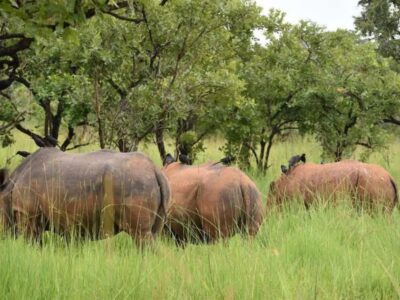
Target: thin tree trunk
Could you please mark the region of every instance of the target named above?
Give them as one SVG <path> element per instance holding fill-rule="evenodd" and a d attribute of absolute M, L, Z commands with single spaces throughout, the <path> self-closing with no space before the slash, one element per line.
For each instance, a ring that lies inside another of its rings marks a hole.
<path fill-rule="evenodd" d="M 98 72 L 95 73 L 94 82 L 94 95 L 95 107 L 96 115 L 98 126 L 98 132 L 100 148 L 103 149 L 105 148 L 104 126 L 101 116 L 101 91 L 99 83 Z"/>
<path fill-rule="evenodd" d="M 273 143 L 273 138 L 274 136 L 272 135 L 269 140 L 266 152 L 264 165 L 263 168 L 263 172 L 266 173 L 266 172 L 269 167 L 269 161 L 270 153 Z"/>
<path fill-rule="evenodd" d="M 252 146 L 250 142 L 245 143 L 243 145 L 249 149 L 253 156 L 256 161 L 256 165 L 259 166 L 260 162 L 260 161 L 255 148 L 253 147 Z M 247 164 L 249 168 L 250 167 L 250 163 L 248 159 L 246 157 L 246 166 Z"/>
<path fill-rule="evenodd" d="M 126 140 L 125 140 L 122 138 L 121 137 L 118 141 L 118 148 L 120 152 L 129 152 L 129 149 L 128 149 Z"/>
<path fill-rule="evenodd" d="M 342 160 L 343 151 L 338 147 L 335 152 L 335 162 L 338 162 Z"/>
<path fill-rule="evenodd" d="M 177 122 L 177 128 L 175 138 L 175 144 L 174 157 L 177 158 L 179 154 L 180 143 L 180 139 L 181 135 L 183 132 L 183 123 L 181 119 L 180 118 Z"/>
<path fill-rule="evenodd" d="M 164 140 L 164 131 L 163 124 L 161 121 L 157 126 L 155 132 L 156 142 L 157 146 L 160 156 L 161 160 L 164 161 L 166 156 L 166 152 Z"/>
<path fill-rule="evenodd" d="M 103 149 L 105 148 L 104 131 L 104 128 L 102 120 L 98 115 L 97 119 L 98 125 L 98 130 L 99 140 L 100 148 Z"/>
<path fill-rule="evenodd" d="M 46 137 L 49 133 L 49 118 L 46 112 L 45 115 L 44 134 Z"/>
<path fill-rule="evenodd" d="M 63 101 L 61 100 L 59 100 L 56 114 L 53 118 L 52 116 L 52 121 L 51 136 L 56 139 L 58 139 L 59 133 L 60 128 L 62 120 L 62 115 L 64 111 L 65 106 Z"/>
<path fill-rule="evenodd" d="M 263 139 L 260 143 L 260 150 L 258 164 L 257 166 L 260 171 L 264 170 L 263 169 L 263 164 L 265 153 L 265 149 L 266 143 Z"/>
<path fill-rule="evenodd" d="M 50 102 L 48 99 L 44 99 L 46 100 L 40 101 L 40 104 L 44 111 L 45 115 L 44 134 L 44 136 L 48 136 L 52 129 L 52 122 L 53 116 L 51 111 Z"/>
<path fill-rule="evenodd" d="M 71 142 L 73 137 L 74 137 L 75 133 L 75 131 L 73 127 L 72 126 L 68 126 L 68 133 L 67 137 L 63 143 L 60 148 L 62 151 L 66 151 L 67 148 Z"/>

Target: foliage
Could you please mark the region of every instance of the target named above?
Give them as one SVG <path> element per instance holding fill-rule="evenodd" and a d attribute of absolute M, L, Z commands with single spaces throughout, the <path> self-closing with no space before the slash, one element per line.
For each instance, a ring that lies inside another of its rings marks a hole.
<path fill-rule="evenodd" d="M 228 129 L 228 148 L 231 152 L 233 145 L 240 153 L 241 160 L 248 163 L 250 153 L 255 158 L 258 169 L 265 172 L 269 167 L 269 157 L 272 146 L 276 139 L 283 136 L 293 129 L 299 129 L 299 122 L 305 118 L 304 109 L 306 109 L 299 100 L 305 92 L 315 81 L 316 57 L 319 52 L 319 45 L 321 41 L 321 28 L 307 22 L 303 22 L 297 25 L 290 25 L 284 21 L 283 14 L 277 11 L 272 11 L 266 23 L 266 46 L 255 45 L 251 59 L 242 65 L 241 76 L 246 82 L 246 97 L 255 101 L 250 102 L 244 107 L 233 112 L 236 116 L 235 121 Z"/>
<path fill-rule="evenodd" d="M 246 83 L 246 97 L 254 100 L 241 109 L 233 109 L 232 114 L 236 116 L 235 121 L 226 127 L 228 143 L 225 148 L 225 152 L 237 152 L 244 167 L 250 164 L 249 155 L 254 157 L 259 170 L 264 171 L 268 170 L 270 151 L 277 138 L 283 138 L 295 129 L 301 133 L 310 133 L 315 135 L 323 147 L 323 158 L 331 160 L 340 160 L 351 155 L 359 145 L 366 149 L 364 157 L 373 151 L 385 145 L 386 141 L 387 129 L 383 124 L 399 105 L 398 100 L 399 75 L 392 70 L 390 60 L 385 59 L 375 52 L 375 43 L 361 41 L 357 35 L 346 31 L 327 32 L 312 23 L 300 22 L 297 26 L 285 23 L 283 14 L 272 10 L 266 22 L 266 32 L 267 42 L 265 46 L 256 45 L 252 51 L 252 56 L 240 71 Z"/>
<path fill-rule="evenodd" d="M 205 1 L 201 4 L 184 1 L 175 1 L 162 8 L 151 1 L 136 4 L 135 11 L 145 21 L 141 24 L 125 23 L 110 17 L 94 18 L 74 36 L 75 43 L 62 49 L 68 60 L 75 63 L 77 73 L 87 77 L 88 86 L 83 89 L 93 91 L 92 112 L 95 116 L 101 146 L 116 147 L 123 151 L 136 149 L 140 141 L 145 140 L 154 132 L 161 156 L 165 155 L 164 132 L 175 138 L 177 150 L 181 134 L 187 131 L 195 131 L 200 140 L 217 129 L 220 124 L 216 118 L 210 118 L 211 115 L 217 115 L 239 97 L 243 87 L 236 74 L 235 52 L 246 43 L 250 44 L 251 30 L 255 25 L 259 11 L 255 6 L 239 1 L 233 1 L 224 4 L 213 1 Z M 234 18 L 243 22 L 232 25 Z"/>
<path fill-rule="evenodd" d="M 379 56 L 374 49 L 374 44 L 361 42 L 355 34 L 340 30 L 332 33 L 325 33 L 321 49 L 322 54 L 319 59 L 319 67 L 315 86 L 310 88 L 304 96 L 304 103 L 308 113 L 307 122 L 324 149 L 324 157 L 334 160 L 340 160 L 344 157 L 349 157 L 355 150 L 358 144 L 365 147 L 369 150 L 375 150 L 384 145 L 386 140 L 385 129 L 382 124 L 386 111 L 391 109 L 397 100 L 396 89 L 392 84 L 397 85 L 400 81 L 399 75 L 391 70 L 389 61 Z"/>
<path fill-rule="evenodd" d="M 391 65 L 396 72 L 400 73 L 399 65 L 400 59 L 400 42 L 399 35 L 400 5 L 397 1 L 383 0 L 362 0 L 358 2 L 362 9 L 361 16 L 357 17 L 355 21 L 356 26 L 364 36 L 373 38 L 378 44 L 378 50 L 382 55 L 391 57 L 395 60 Z M 400 125 L 399 115 L 400 113 L 398 103 L 395 103 L 386 114 L 384 122 L 389 124 Z M 390 81 L 386 83 L 390 86 Z"/>
<path fill-rule="evenodd" d="M 14 127 L 31 138 L 39 147 L 56 145 L 65 151 L 95 141 L 102 148 L 117 148 L 121 151 L 134 151 L 142 143 L 155 143 L 162 160 L 170 149 L 176 157 L 181 153 L 200 158 L 204 139 L 220 133 L 227 139 L 223 151 L 238 157 L 241 167 L 250 167 L 253 158 L 259 170 L 265 172 L 270 166 L 270 154 L 275 143 L 297 133 L 315 135 L 324 149 L 323 157 L 339 160 L 352 154 L 360 144 L 366 149 L 365 155 L 384 146 L 390 130 L 386 123 L 399 125 L 399 81 L 394 62 L 375 53 L 376 44 L 345 31 L 329 32 L 311 22 L 287 23 L 282 12 L 273 10 L 265 17 L 254 3 L 248 0 L 218 1 L 205 0 L 200 2 L 180 0 L 83 1 L 3 1 L 0 5 L 1 20 L 0 43 L 0 98 L 3 104 L 0 119 L 0 134 L 4 147 L 13 142 Z M 377 31 L 376 16 L 387 15 L 390 23 L 378 23 L 391 28 L 383 33 L 394 32 L 397 5 L 382 1 L 360 1 L 365 14 L 357 20 L 365 35 Z M 262 45 L 255 43 L 253 35 L 255 28 L 264 30 L 266 43 Z M 81 126 L 96 134 L 89 140 L 78 135 Z M 377 39 L 380 46 L 387 42 Z"/>
<path fill-rule="evenodd" d="M 78 86 L 82 84 L 81 79 L 74 75 L 73 66 L 69 71 L 59 65 L 59 58 L 67 55 L 63 46 L 60 42 L 60 38 L 74 45 L 78 42 L 77 34 L 85 25 L 88 19 L 95 18 L 102 15 L 110 15 L 116 19 L 127 21 L 137 24 L 145 20 L 128 17 L 133 15 L 133 1 L 6 1 L 2 1 L 0 7 L 0 12 L 2 16 L 0 38 L 0 57 L 10 58 L 0 61 L 0 70 L 5 72 L 0 79 L 0 90 L 8 89 L 15 82 L 21 83 L 30 89 L 39 105 L 43 108 L 44 118 L 44 137 L 23 126 L 19 119 L 5 125 L 12 125 L 31 137 L 38 146 L 49 145 L 47 136 L 57 140 L 60 126 L 63 119 L 67 116 L 68 135 L 61 147 L 64 151 L 75 134 L 74 125 L 86 122 L 88 111 L 81 99 L 74 98 L 84 95 L 68 95 L 72 90 L 73 80 Z M 49 67 L 49 73 L 33 83 L 41 85 L 41 87 L 32 86 L 26 78 L 26 70 L 20 67 L 27 65 L 32 71 L 39 63 L 46 63 L 42 66 Z M 26 61 L 21 61 L 23 53 L 29 53 Z M 163 0 L 156 5 L 164 6 L 167 1 Z M 46 61 L 46 54 L 50 54 L 52 61 Z M 42 94 L 35 94 L 37 89 L 42 89 Z M 62 97 L 55 98 L 61 91 Z M 34 53 L 28 51 L 30 47 Z"/>
<path fill-rule="evenodd" d="M 400 62 L 400 41 L 399 37 L 400 19 L 400 4 L 398 1 L 388 0 L 359 0 L 358 5 L 362 7 L 361 16 L 356 17 L 355 23 L 358 29 L 365 35 L 374 37 L 379 45 L 379 51 L 384 55 L 393 57 L 398 62 Z"/>

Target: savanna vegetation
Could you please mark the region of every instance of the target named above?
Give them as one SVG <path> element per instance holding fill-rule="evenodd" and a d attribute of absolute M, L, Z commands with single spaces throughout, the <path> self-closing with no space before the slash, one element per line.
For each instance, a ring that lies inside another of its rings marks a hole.
<path fill-rule="evenodd" d="M 265 198 L 270 182 L 279 175 L 279 166 L 295 154 L 305 152 L 309 161 L 335 161 L 352 158 L 378 163 L 390 171 L 396 181 L 400 183 L 398 127 L 400 123 L 399 5 L 396 1 L 382 0 L 358 1 L 363 11 L 355 20 L 357 31 L 339 30 L 333 32 L 311 22 L 288 23 L 283 12 L 273 10 L 262 16 L 260 7 L 250 0 L 207 0 L 49 1 L 0 1 L 0 165 L 13 169 L 20 161 L 17 151 L 33 152 L 39 147 L 57 147 L 64 151 L 88 151 L 103 148 L 111 148 L 123 152 L 139 150 L 148 154 L 159 166 L 167 153 L 188 155 L 195 163 L 218 159 L 227 154 L 236 156 L 236 163 L 252 177 Z M 7 298 L 326 298 L 400 298 L 400 226 L 398 209 L 391 215 L 371 215 L 351 209 L 344 201 L 338 208 L 325 205 L 306 211 L 295 204 L 281 212 L 269 211 L 260 232 L 253 242 L 239 236 L 214 245 L 190 245 L 182 250 L 166 237 L 158 240 L 154 248 L 139 252 L 125 234 L 103 241 L 76 241 L 66 245 L 62 239 L 49 233 L 42 247 L 4 236 L 0 242 L 0 296 Z M 256 31 L 264 34 L 261 41 L 254 36 Z"/>
<path fill-rule="evenodd" d="M 400 258 L 397 254 L 400 246 L 400 212 L 396 208 L 392 215 L 362 213 L 350 207 L 348 199 L 343 199 L 343 203 L 334 207 L 327 205 L 316 206 L 307 211 L 302 205 L 295 203 L 280 211 L 268 211 L 264 222 L 256 238 L 252 241 L 238 235 L 228 240 L 211 245 L 203 244 L 189 244 L 184 249 L 175 246 L 174 241 L 164 236 L 157 240 L 154 248 L 139 252 L 129 235 L 122 233 L 113 238 L 100 241 L 73 241 L 68 245 L 59 236 L 49 233 L 45 235 L 43 247 L 28 243 L 22 238 L 16 240 L 4 236 L 0 241 L 0 294 L 5 298 L 24 298 L 37 299 L 50 298 L 73 299 L 93 298 L 102 299 L 146 299 L 150 298 L 165 299 L 238 299 L 278 299 L 282 298 L 353 299 L 395 299 L 399 297 Z M 322 148 L 312 139 L 291 138 L 283 143 L 278 142 L 271 152 L 271 162 L 274 166 L 286 161 L 288 156 L 302 148 L 307 154 L 310 161 L 318 162 Z M 399 180 L 399 143 L 394 143 L 384 151 L 371 155 L 369 161 L 383 165 Z M 271 167 L 266 176 L 254 171 L 247 172 L 257 184 L 265 200 L 269 184 L 280 172 L 279 168 Z M 222 143 L 217 140 L 206 140 L 207 150 L 198 157 L 200 162 L 219 159 L 223 153 L 215 150 Z M 19 145 L 0 152 L 3 158 L 19 147 L 28 147 L 30 140 L 17 137 Z M 144 149 L 155 161 L 159 161 L 158 149 L 154 145 Z"/>

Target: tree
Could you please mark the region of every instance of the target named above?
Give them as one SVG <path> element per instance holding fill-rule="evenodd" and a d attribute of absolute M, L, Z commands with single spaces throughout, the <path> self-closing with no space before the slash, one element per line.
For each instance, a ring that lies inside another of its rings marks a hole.
<path fill-rule="evenodd" d="M 5 134 L 5 144 L 12 142 L 11 131 L 13 127 L 32 137 L 38 146 L 54 146 L 59 134 L 60 125 L 63 118 L 69 114 L 68 135 L 64 142 L 59 146 L 62 150 L 66 149 L 75 133 L 74 126 L 81 123 L 75 119 L 79 114 L 77 108 L 85 108 L 80 114 L 87 115 L 87 106 L 77 105 L 70 92 L 74 91 L 72 81 L 79 79 L 72 70 L 57 70 L 60 64 L 45 60 L 45 55 L 40 58 L 41 54 L 49 53 L 49 48 L 54 51 L 53 41 L 60 45 L 60 37 L 74 38 L 76 31 L 82 29 L 81 24 L 98 15 L 109 15 L 113 18 L 138 24 L 145 21 L 135 17 L 131 6 L 135 1 L 47 1 L 3 1 L 0 5 L 1 22 L 0 41 L 0 91 L 9 89 L 14 82 L 21 83 L 31 91 L 38 104 L 43 108 L 44 117 L 44 135 L 36 133 L 22 125 L 24 112 L 17 112 L 16 105 L 17 101 L 11 98 L 12 92 L 2 92 L 2 99 L 6 99 L 9 104 L 6 112 L 0 120 L 2 124 L 0 128 Z M 21 65 L 35 65 L 34 61 L 36 56 L 42 65 L 53 69 L 54 73 L 48 69 L 47 78 L 41 77 L 42 86 L 37 88 L 36 84 L 40 84 L 39 78 L 33 78 L 33 85 L 27 78 L 25 72 L 29 67 L 22 70 Z M 156 4 L 163 7 L 168 1 L 164 0 Z M 21 57 L 25 55 L 28 60 L 21 63 Z M 34 49 L 33 55 L 25 53 L 30 49 Z M 58 48 L 59 53 L 64 52 Z M 53 104 L 58 101 L 58 105 Z"/>
<path fill-rule="evenodd" d="M 42 49 L 34 54 L 36 55 L 30 55 L 24 59 L 26 64 L 24 71 L 24 81 L 22 82 L 32 95 L 34 102 L 40 110 L 33 120 L 42 122 L 43 129 L 42 133 L 44 141 L 49 137 L 55 140 L 60 140 L 59 144 L 60 150 L 67 150 L 75 134 L 76 127 L 83 125 L 89 125 L 89 115 L 91 108 L 87 99 L 90 99 L 90 89 L 87 89 L 87 78 L 78 73 L 75 63 L 68 59 L 68 54 L 72 47 L 71 43 L 75 45 L 71 39 L 67 36 L 61 34 L 45 39 L 36 41 L 36 46 Z M 61 141 L 60 131 L 63 122 L 67 128 L 67 134 L 64 140 Z M 15 128 L 31 136 L 32 131 L 25 128 L 20 124 Z M 74 148 L 82 145 L 73 145 Z M 51 144 L 48 146 L 55 146 Z"/>
<path fill-rule="evenodd" d="M 255 46 L 250 60 L 243 65 L 241 76 L 246 82 L 246 98 L 254 100 L 245 105 L 232 111 L 234 122 L 227 126 L 228 143 L 226 146 L 227 152 L 237 152 L 245 165 L 249 165 L 249 155 L 253 156 L 260 171 L 265 172 L 269 167 L 269 160 L 272 147 L 277 138 L 294 129 L 299 129 L 298 124 L 304 117 L 303 107 L 298 104 L 298 99 L 315 80 L 316 57 L 317 57 L 321 40 L 321 28 L 303 21 L 297 25 L 290 25 L 284 21 L 284 14 L 278 11 L 272 11 L 266 22 L 266 34 L 267 42 L 265 47 L 259 45 Z"/>
<path fill-rule="evenodd" d="M 361 16 L 357 17 L 355 21 L 356 26 L 361 32 L 365 36 L 374 38 L 378 44 L 378 51 L 383 55 L 387 57 L 391 57 L 396 61 L 392 65 L 393 69 L 400 73 L 399 65 L 400 61 L 400 4 L 398 1 L 386 0 L 363 0 L 358 3 L 362 9 Z M 397 102 L 389 109 L 384 117 L 383 121 L 389 124 L 400 125 L 399 111 L 400 103 Z"/>
<path fill-rule="evenodd" d="M 371 36 L 378 42 L 380 53 L 386 56 L 391 56 L 398 62 L 400 62 L 400 4 L 398 1 L 390 0 L 361 0 L 357 4 L 362 7 L 361 15 L 355 19 L 356 27 L 361 31 L 363 35 Z"/>
<path fill-rule="evenodd" d="M 244 1 L 204 1 L 200 4 L 188 1 L 175 1 L 162 8 L 153 1 L 136 2 L 133 7 L 136 16 L 144 21 L 138 24 L 105 16 L 88 21 L 89 25 L 78 33 L 79 45 L 72 51 L 68 51 L 68 60 L 76 62 L 77 72 L 86 76 L 93 94 L 92 98 L 101 147 L 117 147 L 122 151 L 136 150 L 140 141 L 146 141 L 153 135 L 162 159 L 166 154 L 165 135 L 171 136 L 175 141 L 175 154 L 181 149 L 184 140 L 187 151 L 192 152 L 191 147 L 201 148 L 200 143 L 203 138 L 218 128 L 218 119 L 210 119 L 211 114 L 215 115 L 239 97 L 243 86 L 236 74 L 238 48 L 251 43 L 252 29 L 256 26 L 260 10 L 255 6 Z"/>
<path fill-rule="evenodd" d="M 390 67 L 390 62 L 376 53 L 374 43 L 360 41 L 358 36 L 350 32 L 338 30 L 338 31 L 324 33 L 324 38 L 321 44 L 321 55 L 319 59 L 320 64 L 316 83 L 304 94 L 303 103 L 305 110 L 308 114 L 306 126 L 314 133 L 322 145 L 324 157 L 338 161 L 351 155 L 358 146 L 362 146 L 370 152 L 377 149 L 385 144 L 385 132 L 382 123 L 385 113 L 392 107 L 398 96 L 399 76 Z"/>

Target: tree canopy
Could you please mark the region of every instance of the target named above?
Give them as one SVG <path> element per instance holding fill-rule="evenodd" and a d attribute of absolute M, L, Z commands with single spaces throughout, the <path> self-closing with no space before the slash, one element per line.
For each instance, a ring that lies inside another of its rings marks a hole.
<path fill-rule="evenodd" d="M 355 23 L 358 29 L 360 29 L 363 34 L 367 36 L 372 36 L 379 43 L 379 51 L 384 55 L 393 57 L 398 62 L 400 62 L 400 2 L 393 0 L 359 0 L 358 5 L 362 8 L 361 16 L 356 17 Z"/>
<path fill-rule="evenodd" d="M 193 160 L 204 148 L 203 139 L 216 134 L 225 138 L 224 152 L 237 156 L 240 164 L 249 167 L 254 161 L 260 171 L 268 170 L 271 150 L 276 142 L 292 134 L 311 134 L 321 143 L 325 157 L 336 161 L 349 156 L 360 146 L 367 154 L 384 146 L 391 131 L 387 124 L 399 124 L 399 76 L 395 64 L 398 34 L 396 27 L 397 4 L 389 1 L 360 1 L 364 13 L 356 22 L 364 34 L 375 35 L 375 41 L 366 40 L 354 33 L 341 30 L 330 32 L 314 23 L 302 21 L 296 24 L 286 22 L 284 13 L 272 9 L 267 17 L 261 14 L 261 9 L 249 0 L 214 1 L 162 0 L 131 0 L 127 1 L 3 1 L 0 5 L 1 22 L 0 35 L 0 136 L 3 147 L 12 143 L 15 129 L 28 135 L 38 147 L 58 147 L 65 151 L 94 142 L 101 148 L 115 148 L 121 151 L 134 151 L 143 143 L 155 143 L 163 160 L 169 150 L 177 157 L 179 153 L 187 155 Z M 265 44 L 261 44 L 253 37 L 256 29 L 264 31 Z M 91 138 L 83 138 L 82 132 L 91 131 Z M 378 22 L 386 15 L 385 24 Z"/>

